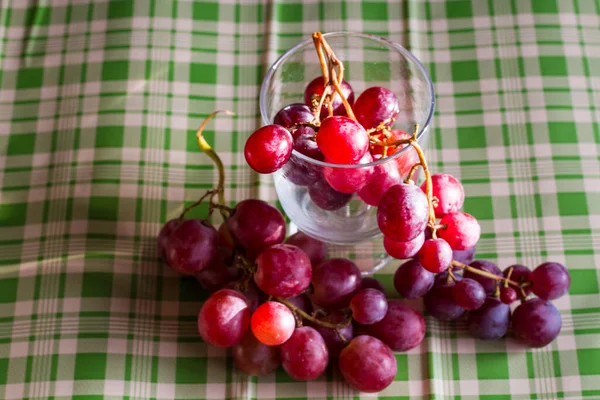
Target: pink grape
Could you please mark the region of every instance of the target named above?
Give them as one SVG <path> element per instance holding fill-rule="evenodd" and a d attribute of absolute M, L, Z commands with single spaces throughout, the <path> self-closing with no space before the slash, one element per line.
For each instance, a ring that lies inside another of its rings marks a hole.
<path fill-rule="evenodd" d="M 354 295 L 350 303 L 350 307 L 353 319 L 364 325 L 370 325 L 378 322 L 384 318 L 388 310 L 388 305 L 386 297 L 383 293 L 375 289 L 362 289 Z"/>
<path fill-rule="evenodd" d="M 369 136 L 363 127 L 355 121 L 347 117 L 339 116 L 325 118 L 321 125 L 317 137 L 317 143 L 321 151 L 330 163 L 341 164 L 355 164 L 367 153 L 369 146 Z"/>
<path fill-rule="evenodd" d="M 561 329 L 562 323 L 561 315 L 553 304 L 540 298 L 532 298 L 519 305 L 514 311 L 512 318 L 512 329 L 517 339 L 522 342 L 532 347 L 544 347 L 555 339 L 558 335 Z"/>
<path fill-rule="evenodd" d="M 465 270 L 463 277 L 472 279 L 480 283 L 483 287 L 485 291 L 488 295 L 492 295 L 495 291 L 496 287 L 496 280 Z M 501 276 L 502 274 L 501 270 L 497 266 L 497 265 L 489 261 L 485 260 L 476 260 L 471 263 L 470 266 L 476 269 L 484 271 L 490 273 L 494 275 Z"/>
<path fill-rule="evenodd" d="M 179 224 L 180 220 L 176 218 L 177 219 L 172 219 L 166 222 L 161 229 L 158 236 L 158 249 L 160 258 L 165 262 L 167 262 L 166 254 L 168 249 L 168 241 L 170 236 L 172 232 Z"/>
<path fill-rule="evenodd" d="M 250 310 L 246 298 L 240 293 L 236 291 L 228 289 L 222 289 L 211 295 L 204 303 L 198 315 L 198 328 L 200 335 L 204 341 L 214 346 L 223 348 L 230 347 L 240 342 L 248 330 L 250 319 Z"/>
<path fill-rule="evenodd" d="M 313 238 L 305 234 L 304 232 L 299 231 L 286 239 L 285 243 L 296 246 L 303 250 L 308 256 L 313 266 L 317 265 L 324 261 L 325 261 L 327 253 L 327 245 L 323 242 Z"/>
<path fill-rule="evenodd" d="M 510 307 L 496 298 L 487 298 L 484 304 L 478 309 L 468 313 L 468 326 L 470 334 L 479 340 L 494 340 L 499 339 L 505 335 L 508 329 L 510 318 Z"/>
<path fill-rule="evenodd" d="M 409 299 L 415 299 L 420 298 L 427 294 L 434 284 L 435 275 L 424 268 L 418 260 L 412 259 L 402 264 L 396 271 L 394 275 L 394 286 L 397 292 L 403 297 Z"/>
<path fill-rule="evenodd" d="M 295 329 L 290 339 L 281 345 L 281 356 L 283 369 L 293 378 L 299 380 L 314 380 L 321 376 L 326 370 L 329 360 L 329 354 L 324 340 L 320 334 L 312 327 L 304 326 Z"/>
<path fill-rule="evenodd" d="M 523 283 L 530 282 L 531 270 L 527 267 L 523 265 L 517 264 L 507 267 L 503 272 L 503 276 L 508 279 L 508 274 L 511 267 L 512 267 L 512 272 L 510 276 L 510 280 L 519 283 Z M 527 296 L 530 294 L 532 290 L 531 286 L 526 286 L 522 288 Z"/>
<path fill-rule="evenodd" d="M 313 303 L 323 308 L 333 310 L 343 308 L 348 306 L 352 298 L 360 287 L 361 281 L 361 274 L 359 269 L 352 261 L 339 258 L 334 258 L 326 261 L 314 268 L 312 281 L 313 289 L 312 299 Z"/>
<path fill-rule="evenodd" d="M 425 238 L 425 234 L 421 233 L 415 238 L 409 241 L 404 242 L 400 242 L 394 241 L 385 236 L 383 241 L 384 247 L 388 255 L 394 258 L 399 259 L 407 259 L 415 256 L 419 251 L 423 245 Z"/>
<path fill-rule="evenodd" d="M 320 333 L 323 338 L 324 339 L 328 349 L 330 357 L 339 357 L 339 355 L 345 346 L 345 344 L 335 331 L 336 330 L 314 323 L 310 325 Z M 326 317 L 321 319 L 324 321 L 339 325 L 347 319 L 343 311 L 339 310 L 331 313 Z M 351 340 L 354 336 L 354 328 L 352 324 L 349 324 L 338 329 L 339 333 L 347 340 Z"/>
<path fill-rule="evenodd" d="M 367 184 L 373 173 L 373 167 L 361 167 L 360 164 L 366 164 L 372 162 L 372 156 L 367 152 L 361 159 L 355 168 L 346 168 L 324 167 L 323 170 L 323 174 L 325 179 L 334 190 L 343 193 L 355 193 L 362 189 Z"/>
<path fill-rule="evenodd" d="M 464 250 L 475 246 L 479 240 L 480 234 L 480 226 L 476 219 L 469 214 L 462 212 L 446 214 L 441 220 L 439 224 L 445 226 L 444 228 L 438 230 L 438 236 L 448 242 L 452 249 L 457 250 Z"/>
<path fill-rule="evenodd" d="M 312 269 L 310 260 L 307 254 L 299 248 L 295 246 L 287 244 L 278 244 L 270 247 L 262 251 L 256 259 L 257 268 L 254 276 L 254 280 L 258 287 L 264 292 L 270 295 L 280 297 L 293 297 L 299 295 L 309 287 L 312 276 Z"/>
<path fill-rule="evenodd" d="M 178 226 L 174 228 L 169 236 L 166 248 L 166 258 L 169 265 L 177 271 L 185 275 L 192 275 L 196 274 L 208 266 L 214 258 L 217 252 L 218 236 L 216 229 L 204 221 L 197 219 L 189 219 L 181 222 Z"/>
<path fill-rule="evenodd" d="M 373 206 L 378 206 L 383 196 L 388 189 L 395 185 L 403 182 L 402 176 L 399 173 L 395 163 L 391 162 L 377 165 L 372 168 L 373 170 L 371 175 L 367 182 L 358 192 L 358 196 L 366 203 Z"/>
<path fill-rule="evenodd" d="M 374 337 L 366 335 L 362 335 L 354 338 L 340 354 L 339 365 L 340 370 L 344 378 L 349 385 L 362 392 L 373 393 L 382 391 L 392 383 L 397 373 L 397 362 L 395 356 L 387 345 L 380 340 Z"/>
<path fill-rule="evenodd" d="M 225 287 L 228 283 L 236 281 L 241 278 L 241 270 L 238 268 L 232 265 L 233 257 L 233 252 L 231 249 L 223 247 L 219 247 L 216 254 L 211 263 L 197 274 L 196 273 L 196 278 L 202 287 L 204 289 L 211 293 L 215 292 Z"/>
<path fill-rule="evenodd" d="M 425 335 L 426 328 L 424 318 L 420 313 L 398 300 L 390 300 L 388 303 L 388 309 L 387 313 L 383 319 L 367 328 L 369 333 L 381 340 L 393 350 L 402 352 L 407 351 L 419 345 L 422 341 Z"/>
<path fill-rule="evenodd" d="M 359 123 L 366 129 L 374 128 L 378 127 L 382 122 L 387 126 L 392 126 L 400 112 L 398 99 L 393 92 L 386 88 L 377 86 L 366 89 L 357 99 L 353 107 L 354 113 Z"/>
<path fill-rule="evenodd" d="M 561 297 L 566 294 L 570 286 L 570 276 L 566 268 L 561 264 L 554 262 L 547 262 L 540 265 L 534 269 L 530 277 L 532 284 L 532 290 L 535 295 L 544 300 L 553 300 Z"/>
<path fill-rule="evenodd" d="M 352 197 L 352 194 L 341 193 L 335 190 L 324 180 L 319 180 L 311 185 L 308 190 L 310 198 L 315 205 L 324 210 L 329 211 L 334 211 L 343 207 L 348 204 Z"/>
<path fill-rule="evenodd" d="M 273 373 L 281 364 L 280 349 L 275 346 L 268 346 L 262 343 L 255 338 L 251 331 L 248 331 L 242 340 L 232 348 L 232 353 L 234 362 L 238 368 L 248 375 L 253 376 L 264 376 Z"/>
<path fill-rule="evenodd" d="M 436 217 L 440 218 L 447 214 L 459 212 L 463 205 L 465 196 L 463 187 L 457 179 L 451 175 L 447 174 L 435 174 L 431 176 L 432 182 L 432 195 L 438 199 L 437 205 L 434 208 Z M 426 185 L 424 182 L 421 187 L 425 193 Z"/>
<path fill-rule="evenodd" d="M 452 260 L 452 250 L 449 244 L 444 240 L 439 238 L 437 239 L 429 239 L 425 241 L 418 254 L 419 260 L 424 268 L 433 273 L 439 273 L 445 271 L 451 266 Z"/>
<path fill-rule="evenodd" d="M 307 86 L 304 93 L 304 99 L 306 104 L 311 107 L 316 106 L 324 92 L 324 78 L 320 76 L 311 81 Z M 342 100 L 338 94 L 336 94 L 332 102 L 333 114 L 343 116 L 347 115 Z M 352 88 L 347 81 L 343 80 L 341 86 L 342 92 L 350 105 L 352 105 L 354 101 L 354 93 Z M 320 114 L 320 118 L 324 119 L 330 114 L 324 102 Z M 328 93 L 334 93 L 333 86 Z"/>
<path fill-rule="evenodd" d="M 466 310 L 457 304 L 453 296 L 453 287 L 456 282 L 447 280 L 447 274 L 441 274 L 436 277 L 433 288 L 424 296 L 424 305 L 426 310 L 434 317 L 440 320 L 448 321 L 457 319 L 463 315 Z M 456 279 L 460 281 L 461 277 L 457 275 Z"/>
<path fill-rule="evenodd" d="M 372 288 L 378 290 L 384 294 L 386 293 L 384 286 L 377 279 L 369 277 L 365 277 L 361 279 L 361 284 L 360 288 L 363 289 Z"/>
<path fill-rule="evenodd" d="M 291 311 L 284 305 L 280 303 L 272 301 L 267 301 L 258 307 L 254 312 L 251 319 L 250 324 L 252 332 L 257 339 L 262 343 L 266 345 L 273 346 L 279 345 L 287 341 L 293 333 L 296 324 L 295 319 Z"/>
<path fill-rule="evenodd" d="M 452 292 L 453 298 L 457 305 L 467 310 L 475 310 L 481 307 L 486 300 L 486 293 L 482 285 L 477 281 L 469 278 L 465 278 L 453 285 Z"/>
<path fill-rule="evenodd" d="M 301 103 L 294 103 L 286 106 L 279 110 L 275 116 L 273 122 L 278 125 L 282 126 L 286 128 L 290 128 L 295 125 L 301 123 L 311 122 L 313 119 L 313 115 L 309 106 Z"/>
<path fill-rule="evenodd" d="M 289 159 L 292 153 L 293 143 L 293 139 L 291 133 L 286 129 L 278 125 L 267 125 L 259 129 L 250 135 L 246 142 L 244 149 L 244 156 L 249 166 L 258 173 L 265 174 L 274 172 L 281 168 Z"/>
<path fill-rule="evenodd" d="M 503 303 L 507 304 L 511 304 L 517 300 L 518 296 L 517 292 L 514 288 L 509 286 L 505 287 L 503 285 L 500 290 L 500 299 Z"/>
<path fill-rule="evenodd" d="M 377 220 L 379 228 L 384 235 L 395 241 L 409 241 L 413 239 L 423 232 L 427 224 L 429 212 L 427 198 L 420 188 L 414 185 L 400 184 L 392 187 L 385 193 L 378 207 L 377 214 Z"/>

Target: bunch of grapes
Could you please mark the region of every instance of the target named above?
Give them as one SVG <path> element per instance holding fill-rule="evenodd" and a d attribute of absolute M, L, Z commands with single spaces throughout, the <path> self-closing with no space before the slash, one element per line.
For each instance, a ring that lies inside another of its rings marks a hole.
<path fill-rule="evenodd" d="M 549 261 L 531 270 L 521 265 L 512 265 L 502 271 L 490 261 L 473 260 L 481 229 L 475 217 L 461 211 L 465 196 L 462 184 L 450 174 L 431 175 L 423 152 L 413 135 L 391 129 L 399 113 L 399 101 L 391 91 L 381 87 L 368 88 L 354 101 L 354 91 L 343 78 L 343 66 L 318 32 L 313 37 L 322 64 L 326 58 L 333 68 L 323 68 L 324 75 L 307 84 L 304 104 L 290 104 L 277 113 L 274 123 L 255 131 L 246 142 L 245 155 L 250 166 L 260 173 L 271 173 L 285 166 L 295 184 L 306 186 L 314 203 L 327 211 L 343 207 L 355 193 L 368 204 L 377 207 L 377 219 L 387 253 L 395 258 L 406 260 L 396 271 L 393 285 L 402 298 L 423 298 L 425 308 L 433 317 L 446 321 L 466 317 L 471 335 L 484 341 L 505 337 L 511 325 L 515 338 L 533 347 L 543 347 L 555 339 L 561 328 L 561 315 L 550 301 L 567 293 L 571 277 L 563 265 Z M 398 369 L 393 351 L 407 351 L 421 344 L 426 331 L 424 316 L 399 300 L 389 300 L 378 280 L 363 277 L 353 261 L 340 258 L 326 259 L 327 245 L 300 232 L 287 238 L 284 217 L 276 208 L 261 200 L 247 199 L 230 208 L 225 206 L 223 196 L 223 167 L 220 159 L 201 136 L 205 122 L 197 132 L 199 145 L 215 162 L 219 170 L 219 186 L 183 212 L 179 218 L 166 222 L 158 237 L 159 254 L 168 265 L 183 274 L 195 276 L 202 287 L 211 293 L 198 314 L 198 331 L 206 343 L 223 348 L 231 348 L 236 366 L 249 375 L 259 376 L 271 373 L 280 366 L 295 380 L 314 380 L 324 373 L 331 358 L 339 358 L 337 364 L 347 384 L 363 392 L 380 392 L 392 382 Z M 291 156 L 292 148 L 308 157 L 334 164 L 358 164 L 392 156 L 405 146 L 411 146 L 416 158 L 399 157 L 359 172 L 352 169 L 314 169 Z M 186 211 L 209 199 L 207 219 L 185 219 Z M 218 209 L 225 221 L 217 229 L 209 222 L 211 214 Z M 421 186 L 416 185 L 412 175 L 421 167 L 425 180 Z M 511 312 L 511 303 L 522 302 Z"/>

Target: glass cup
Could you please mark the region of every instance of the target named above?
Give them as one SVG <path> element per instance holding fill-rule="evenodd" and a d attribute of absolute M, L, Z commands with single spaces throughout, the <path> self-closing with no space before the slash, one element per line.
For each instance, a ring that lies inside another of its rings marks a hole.
<path fill-rule="evenodd" d="M 283 209 L 296 227 L 313 238 L 329 243 L 330 256 L 342 256 L 354 259 L 364 273 L 371 273 L 383 267 L 389 260 L 384 251 L 376 217 L 377 206 L 367 204 L 363 199 L 373 202 L 366 193 L 344 193 L 334 190 L 328 182 L 338 181 L 337 189 L 344 187 L 339 182 L 363 180 L 368 183 L 375 173 L 384 168 L 397 168 L 404 178 L 418 159 L 412 147 L 406 146 L 393 154 L 366 164 L 346 165 L 332 164 L 312 159 L 294 150 L 289 162 L 273 176 L 276 190 Z M 373 86 L 381 86 L 392 90 L 399 99 L 401 111 L 392 129 L 412 133 L 416 124 L 420 124 L 417 136 L 420 145 L 424 147 L 434 110 L 435 103 L 433 86 L 430 77 L 418 59 L 402 46 L 380 37 L 361 33 L 337 32 L 323 34 L 338 58 L 344 63 L 344 79 L 350 83 L 357 98 L 364 89 Z M 304 102 L 304 89 L 311 80 L 321 75 L 321 69 L 312 39 L 307 39 L 287 51 L 270 67 L 263 81 L 260 93 L 260 110 L 264 124 L 271 124 L 276 113 L 286 105 Z"/>

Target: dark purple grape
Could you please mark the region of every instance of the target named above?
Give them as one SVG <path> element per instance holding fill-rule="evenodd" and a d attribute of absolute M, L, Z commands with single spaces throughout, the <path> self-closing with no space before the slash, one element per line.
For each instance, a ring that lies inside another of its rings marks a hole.
<path fill-rule="evenodd" d="M 475 310 L 482 306 L 486 300 L 486 293 L 482 285 L 478 282 L 469 278 L 465 278 L 455 284 L 452 290 L 453 298 L 457 305 L 467 310 Z"/>
<path fill-rule="evenodd" d="M 416 299 L 424 296 L 433 287 L 435 275 L 432 273 L 424 269 L 419 261 L 414 259 L 411 259 L 402 264 L 396 271 L 394 277 L 394 286 L 397 292 L 403 297 L 409 299 Z"/>
<path fill-rule="evenodd" d="M 297 307 L 301 310 L 308 314 L 312 314 L 313 308 L 312 303 L 309 297 L 305 294 L 300 294 L 300 295 L 293 297 L 287 298 L 287 301 Z"/>
<path fill-rule="evenodd" d="M 325 371 L 328 365 L 329 357 L 327 347 L 323 338 L 315 329 L 306 326 L 295 329 L 291 337 L 284 343 L 280 346 L 283 369 L 293 378 L 299 380 L 313 380 L 321 376 Z"/>
<path fill-rule="evenodd" d="M 285 243 L 296 246 L 303 250 L 308 256 L 313 266 L 317 265 L 324 261 L 325 261 L 327 253 L 327 245 L 323 242 L 313 238 L 302 232 L 298 231 L 286 239 Z"/>
<path fill-rule="evenodd" d="M 235 246 L 234 240 L 229 231 L 226 222 L 222 222 L 224 223 L 221 223 L 218 229 L 219 238 L 218 239 L 218 243 L 219 247 L 223 247 L 233 249 Z"/>
<path fill-rule="evenodd" d="M 468 328 L 471 335 L 476 338 L 482 340 L 495 340 L 499 339 L 505 335 L 508 329 L 510 320 L 510 307 L 506 304 L 502 303 L 498 298 L 488 297 L 481 307 L 468 313 Z"/>
<path fill-rule="evenodd" d="M 333 310 L 343 308 L 348 306 L 352 298 L 361 286 L 361 273 L 357 266 L 350 260 L 338 258 L 334 258 L 328 260 L 314 268 L 312 280 L 313 290 L 311 298 L 313 303 L 323 308 Z"/>
<path fill-rule="evenodd" d="M 423 232 L 427 224 L 429 213 L 429 208 L 426 197 L 422 190 L 416 185 L 400 184 L 391 187 L 384 195 L 378 207 L 377 214 L 377 220 L 379 228 L 384 235 L 395 241 L 409 241 L 413 239 Z"/>
<path fill-rule="evenodd" d="M 512 329 L 517 339 L 526 344 L 533 347 L 544 347 L 555 339 L 561 330 L 562 320 L 559 312 L 552 303 L 539 298 L 532 298 L 519 305 L 514 311 L 512 319 Z"/>
<path fill-rule="evenodd" d="M 553 262 L 547 262 L 540 265 L 534 269 L 530 277 L 532 284 L 532 290 L 535 295 L 544 300 L 551 300 L 559 298 L 566 294 L 570 286 L 570 276 L 566 268 L 561 264 Z"/>
<path fill-rule="evenodd" d="M 239 292 L 227 289 L 222 289 L 209 297 L 204 303 L 198 315 L 198 328 L 200 335 L 204 341 L 214 346 L 223 348 L 230 347 L 240 342 L 248 330 L 250 322 L 250 310 L 246 298 Z"/>
<path fill-rule="evenodd" d="M 324 156 L 318 147 L 315 137 L 315 132 L 312 128 L 308 127 L 300 127 L 295 130 L 294 150 L 310 158 L 320 161 L 324 161 Z"/>
<path fill-rule="evenodd" d="M 178 225 L 180 221 L 179 219 L 173 219 L 166 222 L 161 229 L 158 236 L 158 249 L 160 258 L 165 262 L 167 262 L 166 255 L 168 247 L 168 240 L 172 232 Z"/>
<path fill-rule="evenodd" d="M 459 306 L 454 299 L 453 294 L 453 288 L 455 284 L 453 280 L 447 281 L 447 274 L 441 274 L 436 277 L 433 288 L 424 296 L 424 305 L 426 310 L 434 317 L 440 320 L 448 321 L 457 319 L 463 315 L 465 311 L 465 309 Z M 460 276 L 456 276 L 457 281 L 461 279 Z"/>
<path fill-rule="evenodd" d="M 312 327 L 319 332 L 325 341 L 329 352 L 329 357 L 338 357 L 340 353 L 345 346 L 345 344 L 334 329 L 322 326 L 316 323 L 311 323 Z M 348 319 L 342 311 L 334 311 L 326 317 L 320 319 L 335 324 L 340 324 Z M 338 329 L 339 333 L 348 341 L 354 337 L 354 328 L 352 324 L 349 324 Z"/>
<path fill-rule="evenodd" d="M 370 325 L 380 321 L 385 317 L 388 310 L 388 305 L 386 297 L 383 293 L 375 289 L 362 289 L 354 295 L 350 303 L 350 307 L 353 319 L 364 325 Z"/>
<path fill-rule="evenodd" d="M 515 264 L 506 268 L 503 272 L 503 276 L 507 278 L 509 271 L 512 266 L 512 272 L 509 279 L 520 284 L 523 283 L 530 282 L 531 271 L 528 267 L 519 264 Z M 523 289 L 526 295 L 529 295 L 531 292 L 531 286 L 524 286 Z"/>
<path fill-rule="evenodd" d="M 517 300 L 518 296 L 517 292 L 513 287 L 507 286 L 508 287 L 502 286 L 500 290 L 500 299 L 503 303 L 507 304 L 511 304 Z"/>
<path fill-rule="evenodd" d="M 352 197 L 352 194 L 341 193 L 335 190 L 324 180 L 320 180 L 309 186 L 308 192 L 313 203 L 320 208 L 327 211 L 332 211 L 337 210 L 348 204 Z"/>
<path fill-rule="evenodd" d="M 384 294 L 386 294 L 386 292 L 384 286 L 377 279 L 370 277 L 365 277 L 361 279 L 361 284 L 360 288 L 363 289 L 372 288 L 378 290 Z"/>
<path fill-rule="evenodd" d="M 257 268 L 254 276 L 254 280 L 257 286 L 264 292 L 270 295 L 284 298 L 298 296 L 307 289 L 311 282 L 312 274 L 312 269 L 310 260 L 307 254 L 299 248 L 295 246 L 287 244 L 276 244 L 262 251 L 256 259 Z"/>
<path fill-rule="evenodd" d="M 465 250 L 453 250 L 453 260 L 457 261 L 464 264 L 469 265 L 474 259 L 476 248 L 472 247 Z"/>
<path fill-rule="evenodd" d="M 392 383 L 397 373 L 397 362 L 395 356 L 387 345 L 380 340 L 371 336 L 366 335 L 362 335 L 353 339 L 344 349 L 340 354 L 339 367 L 342 374 L 347 383 L 354 388 L 362 392 L 373 393 L 382 391 Z"/>
<path fill-rule="evenodd" d="M 318 106 L 319 101 L 324 92 L 325 87 L 324 84 L 324 78 L 320 76 L 311 81 L 307 86 L 304 93 L 304 100 L 307 105 L 311 107 L 314 106 Z M 339 94 L 335 94 L 332 104 L 333 112 L 334 115 L 339 115 L 343 116 L 347 115 L 346 111 L 341 98 Z M 343 80 L 341 84 L 341 89 L 349 104 L 352 105 L 354 101 L 354 93 L 352 88 L 347 81 Z M 321 121 L 324 119 L 330 114 L 324 102 L 320 114 Z M 333 93 L 334 91 L 332 87 L 329 93 Z"/>
<path fill-rule="evenodd" d="M 426 328 L 423 316 L 418 312 L 398 300 L 390 300 L 388 303 L 388 312 L 382 320 L 374 324 L 367 327 L 368 332 L 382 341 L 395 351 L 407 351 L 419 345 L 422 341 L 425 335 Z"/>
<path fill-rule="evenodd" d="M 309 122 L 313 120 L 313 115 L 309 106 L 301 103 L 295 103 L 286 106 L 281 109 L 277 113 L 274 117 L 273 123 L 282 126 L 286 128 L 290 128 L 295 125 L 301 123 Z"/>
<path fill-rule="evenodd" d="M 179 272 L 185 275 L 195 275 L 211 263 L 217 252 L 218 236 L 216 229 L 204 221 L 197 219 L 188 219 L 180 223 L 170 234 L 166 247 L 166 258 L 169 265 Z"/>
<path fill-rule="evenodd" d="M 322 167 L 300 158 L 299 156 L 293 154 L 284 169 L 286 178 L 295 184 L 301 186 L 307 186 L 312 184 L 322 178 Z M 312 159 L 320 161 L 324 161 L 324 157 L 319 149 L 315 140 L 315 133 L 313 129 L 309 127 L 300 127 L 294 132 L 295 138 L 293 149 L 302 154 Z"/>
<path fill-rule="evenodd" d="M 474 280 L 480 283 L 484 287 L 486 294 L 490 295 L 494 294 L 496 287 L 496 280 L 465 270 L 463 276 L 465 278 L 469 278 Z M 484 271 L 491 273 L 498 276 L 502 276 L 502 272 L 497 266 L 497 265 L 489 261 L 483 260 L 476 260 L 469 265 L 472 267 Z"/>
<path fill-rule="evenodd" d="M 366 129 L 376 128 L 382 123 L 389 127 L 393 125 L 400 111 L 399 102 L 395 94 L 387 88 L 377 86 L 366 89 L 356 100 L 353 110 L 358 121 Z"/>
<path fill-rule="evenodd" d="M 232 353 L 234 362 L 238 368 L 248 375 L 253 376 L 262 376 L 270 374 L 276 370 L 281 364 L 281 360 L 279 347 L 266 345 L 257 340 L 250 330 L 248 331 L 242 340 L 232 348 Z"/>
<path fill-rule="evenodd" d="M 211 293 L 215 292 L 225 287 L 228 283 L 236 281 L 241 278 L 241 270 L 238 268 L 232 265 L 233 257 L 233 252 L 231 248 L 219 247 L 216 254 L 211 263 L 196 275 L 196 278 L 202 287 L 202 288 Z"/>

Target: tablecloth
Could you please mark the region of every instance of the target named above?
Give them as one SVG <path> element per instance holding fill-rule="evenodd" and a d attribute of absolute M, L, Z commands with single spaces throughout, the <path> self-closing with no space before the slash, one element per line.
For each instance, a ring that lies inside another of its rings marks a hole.
<path fill-rule="evenodd" d="M 548 347 L 529 351 L 509 338 L 491 343 L 471 339 L 463 322 L 441 323 L 427 317 L 427 337 L 417 349 L 397 354 L 398 372 L 395 381 L 378 398 L 493 399 L 600 398 L 600 300 L 597 265 L 600 261 L 600 2 L 596 0 L 431 0 L 425 1 L 223 0 L 219 1 L 159 0 L 3 0 L 0 9 L 0 398 L 259 399 L 285 398 L 320 399 L 371 398 L 348 388 L 334 367 L 315 382 L 296 382 L 281 371 L 264 378 L 248 378 L 236 370 L 226 351 L 206 346 L 197 335 L 196 315 L 206 296 L 192 279 L 183 279 L 157 261 L 155 240 L 162 223 L 216 184 L 216 170 L 198 148 L 193 133 L 207 113 L 224 108 L 237 112 L 235 117 L 219 117 L 208 128 L 206 138 L 220 153 L 226 167 L 226 196 L 232 203 L 251 196 L 277 202 L 271 181 L 250 172 L 240 151 L 247 136 L 261 124 L 257 99 L 262 76 L 277 56 L 315 31 L 361 31 L 388 37 L 413 51 L 433 77 L 438 102 L 427 151 L 433 170 L 461 178 L 467 193 L 464 209 L 479 219 L 483 232 L 477 255 L 505 266 L 519 262 L 533 267 L 545 259 L 566 263 L 573 279 L 570 294 L 555 302 L 564 320 L 561 335 Z M 376 275 L 392 294 L 393 264 Z"/>

